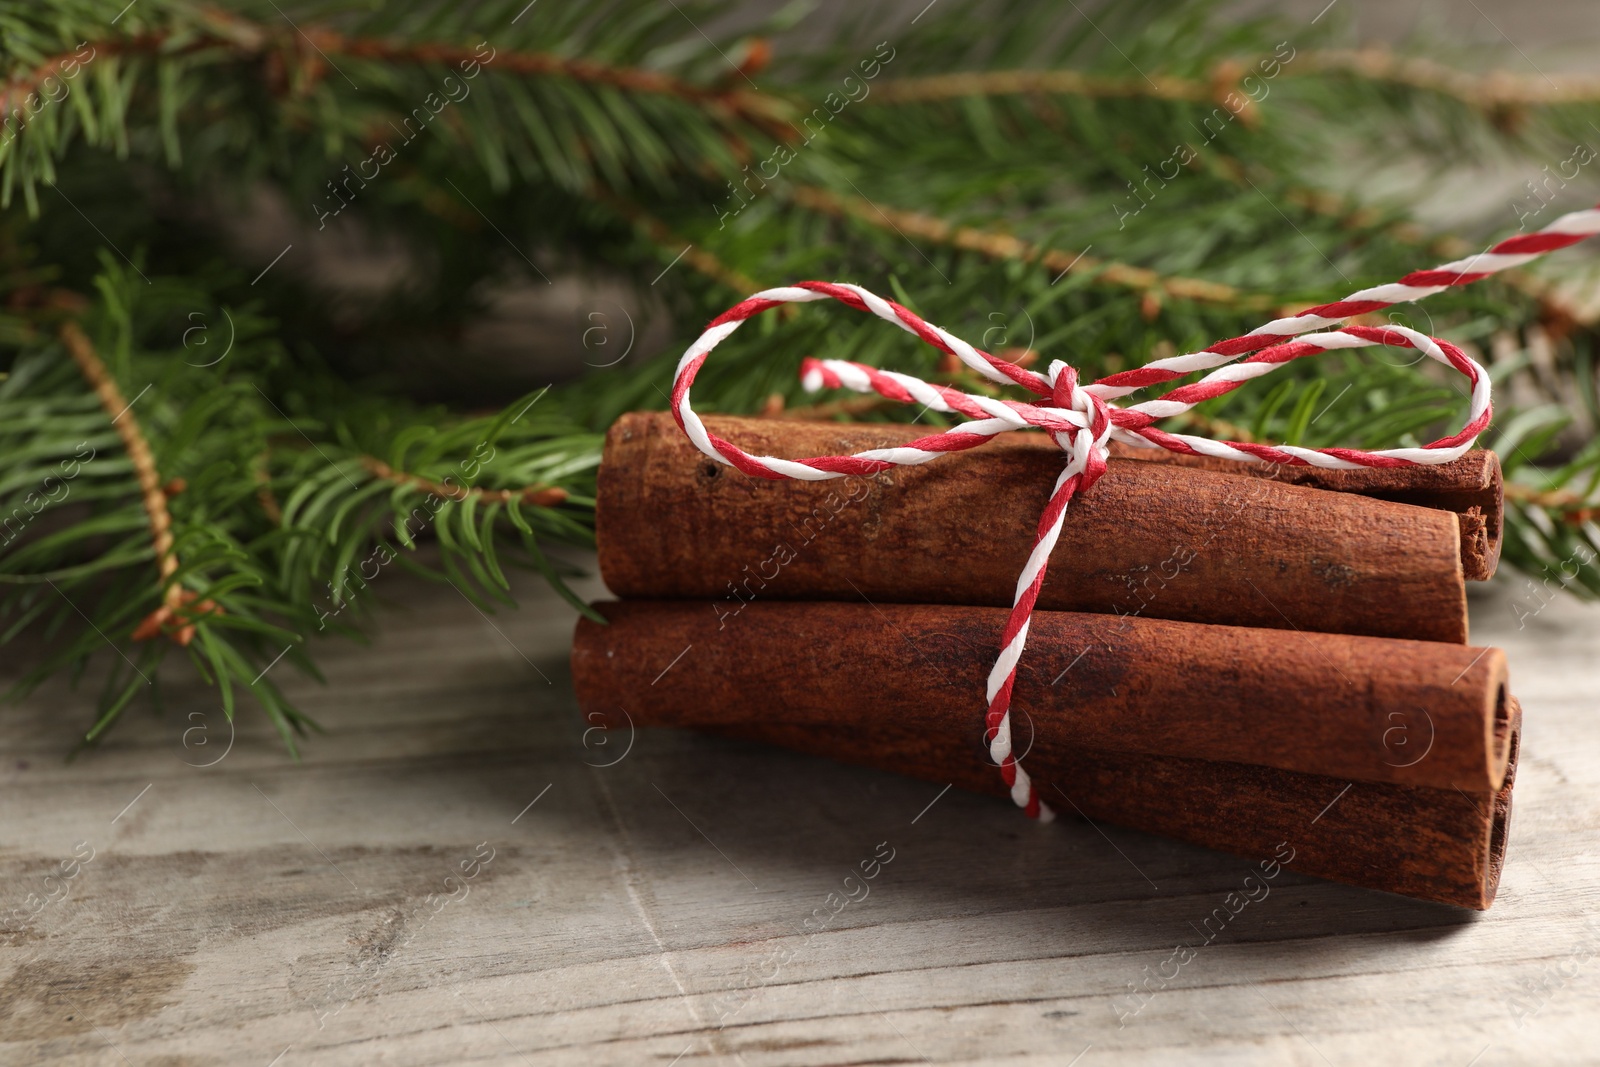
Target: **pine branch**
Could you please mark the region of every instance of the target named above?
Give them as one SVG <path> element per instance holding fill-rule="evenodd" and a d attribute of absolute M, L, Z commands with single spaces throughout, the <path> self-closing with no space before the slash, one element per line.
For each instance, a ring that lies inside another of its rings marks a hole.
<path fill-rule="evenodd" d="M 168 57 L 208 53 L 210 57 L 227 56 L 236 62 L 259 59 L 267 55 L 296 54 L 303 63 L 315 63 L 315 57 L 304 53 L 302 42 L 319 56 L 340 56 L 399 64 L 450 68 L 491 64 L 522 76 L 559 78 L 582 84 L 602 85 L 642 94 L 669 96 L 705 108 L 708 112 L 766 130 L 779 139 L 795 136 L 788 117 L 792 109 L 788 101 L 756 91 L 698 86 L 658 71 L 615 66 L 584 59 L 544 53 L 489 50 L 487 58 L 482 51 L 487 42 L 475 48 L 430 42 L 422 43 L 345 36 L 324 25 L 309 22 L 295 29 L 282 30 L 213 9 L 200 13 L 199 25 L 208 29 L 186 27 L 182 33 L 164 31 L 97 38 L 70 52 L 50 57 L 27 73 L 10 81 L 0 97 L 6 114 L 22 98 L 39 90 L 48 77 L 74 76 L 73 64 L 85 65 L 100 55 Z M 327 76 L 319 64 L 309 71 L 314 80 Z"/>
<path fill-rule="evenodd" d="M 669 96 L 703 108 L 708 114 L 761 129 L 777 140 L 793 139 L 797 133 L 791 120 L 794 106 L 788 101 L 759 91 L 699 86 L 657 71 L 612 66 L 588 60 L 542 53 L 494 52 L 487 60 L 480 51 L 437 44 L 410 44 L 385 40 L 344 38 L 330 31 L 314 29 L 309 32 L 320 48 L 333 54 L 391 62 L 450 67 L 479 61 L 522 76 L 560 78 L 583 84 L 603 85 L 639 94 Z"/>
<path fill-rule="evenodd" d="M 310 143 L 330 161 L 353 142 L 367 155 L 398 132 L 407 145 L 425 127 L 475 151 L 496 189 L 508 188 L 513 176 L 549 179 L 577 192 L 600 178 L 620 189 L 642 181 L 663 186 L 705 166 L 732 172 L 737 155 L 775 139 L 793 138 L 788 100 L 735 85 L 703 84 L 645 65 L 668 31 L 658 16 L 631 19 L 626 29 L 604 35 L 609 50 L 639 61 L 633 64 L 549 51 L 407 39 L 388 33 L 345 32 L 315 17 L 280 26 L 171 0 L 147 0 L 122 23 L 127 33 L 105 33 L 110 18 L 44 20 L 16 38 L 31 52 L 55 38 L 60 52 L 12 71 L 8 100 L 32 100 L 53 78 L 68 77 L 58 95 L 7 118 L 12 136 L 0 148 L 4 201 L 18 180 L 36 215 L 35 182 L 55 183 L 55 162 L 80 138 L 94 146 L 112 145 L 121 154 L 156 149 L 169 166 L 179 166 L 184 139 L 177 125 L 205 100 L 226 101 L 229 108 L 206 118 L 233 126 L 232 139 L 282 145 L 318 128 Z M 250 154 L 251 176 L 288 170 L 281 154 Z M 128 123 L 154 120 L 159 129 L 154 140 L 129 139 Z M 368 82 L 365 92 L 328 70 L 343 61 Z M 64 36 L 75 26 L 93 26 L 92 40 L 73 51 Z M 378 12 L 365 21 L 375 30 L 395 30 L 394 19 Z M 601 35 L 604 25 L 571 26 L 581 39 Z M 572 23 L 567 13 L 526 24 Z M 612 0 L 612 10 L 643 7 L 632 0 Z M 476 38 L 463 17 L 458 33 Z M 38 19 L 39 12 L 23 11 L 19 21 Z M 379 168 L 399 150 L 391 144 Z"/>
<path fill-rule="evenodd" d="M 48 79 L 75 78 L 79 68 L 97 56 L 94 47 L 85 42 L 71 52 L 65 52 L 47 57 L 25 73 L 6 82 L 0 90 L 0 114 L 8 125 L 15 117 L 14 112 L 25 105 L 27 97 L 38 92 Z M 85 47 L 89 50 L 89 55 L 84 54 Z"/>
<path fill-rule="evenodd" d="M 209 601 L 199 601 L 175 580 L 181 566 L 174 549 L 171 517 L 167 505 L 167 493 L 135 413 L 82 330 L 70 320 L 59 329 L 66 350 L 96 394 L 117 432 L 133 467 L 148 522 L 163 590 L 162 606 L 148 616 L 133 630 L 133 640 L 147 640 L 165 631 L 180 646 L 189 646 L 196 629 L 185 613 L 215 611 L 215 605 Z"/>
<path fill-rule="evenodd" d="M 570 495 L 564 488 L 538 485 L 515 489 L 486 489 L 479 487 L 451 487 L 414 474 L 393 470 L 389 465 L 371 456 L 363 455 L 360 459 L 362 466 L 379 480 L 450 500 L 458 504 L 470 501 L 482 504 L 508 504 L 514 502 L 533 507 L 551 507 L 566 501 Z"/>
<path fill-rule="evenodd" d="M 865 198 L 842 196 L 817 187 L 796 186 L 785 194 L 797 205 L 837 218 L 848 217 L 869 225 L 1000 260 L 1039 264 L 1053 275 L 1078 274 L 1094 278 L 1097 282 L 1131 289 L 1156 299 L 1166 297 L 1215 304 L 1246 311 L 1261 311 L 1273 306 L 1267 298 L 1241 292 L 1232 286 L 1184 277 L 1165 277 L 1152 270 L 1058 250 L 1042 248 L 1005 233 L 953 225 L 940 218 L 916 212 L 883 207 Z"/>

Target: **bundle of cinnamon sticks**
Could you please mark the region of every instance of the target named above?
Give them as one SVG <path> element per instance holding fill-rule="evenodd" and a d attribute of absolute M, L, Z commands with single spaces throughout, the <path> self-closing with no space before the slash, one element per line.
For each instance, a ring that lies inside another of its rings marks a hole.
<path fill-rule="evenodd" d="M 1500 650 L 1468 647 L 1464 581 L 1489 578 L 1499 558 L 1503 496 L 1497 457 L 1476 451 L 1446 465 L 1341 471 L 1248 465 L 1117 447 L 1105 476 L 1072 502 L 1042 590 L 1013 696 L 1014 742 L 1047 803 L 1058 810 L 1262 859 L 1290 844 L 1293 869 L 1348 883 L 1481 910 L 1493 901 L 1504 854 L 1521 719 Z M 584 712 L 627 710 L 637 724 L 683 726 L 762 741 L 989 793 L 1006 793 L 983 742 L 984 688 L 1041 507 L 1064 460 L 1038 435 L 1007 435 L 978 450 L 930 464 L 823 482 L 753 479 L 700 454 L 665 413 L 626 415 L 610 429 L 599 475 L 597 531 L 601 577 L 621 601 L 596 605 L 609 625 L 579 621 L 571 663 Z M 922 432 L 911 426 L 708 418 L 710 430 L 759 455 L 816 456 L 900 445 Z"/>

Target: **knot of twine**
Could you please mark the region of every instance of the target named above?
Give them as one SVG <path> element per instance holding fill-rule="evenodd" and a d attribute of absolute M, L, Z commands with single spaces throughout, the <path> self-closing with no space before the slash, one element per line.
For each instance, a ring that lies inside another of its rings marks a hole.
<path fill-rule="evenodd" d="M 812 481 L 875 473 L 900 465 L 918 465 L 986 443 L 999 433 L 1033 427 L 1045 430 L 1068 457 L 1041 514 L 1032 551 L 1018 578 L 1012 607 L 986 688 L 985 741 L 1012 798 L 1031 818 L 1053 819 L 1012 749 L 1010 707 L 1018 663 L 1025 647 L 1031 616 L 1071 498 L 1105 473 L 1111 438 L 1136 446 L 1249 462 L 1345 469 L 1441 464 L 1455 460 L 1469 450 L 1492 419 L 1490 380 L 1484 368 L 1451 343 L 1398 325 L 1320 330 L 1348 319 L 1478 280 L 1600 233 L 1600 207 L 1562 216 L 1540 231 L 1510 237 L 1481 253 L 1267 323 L 1247 334 L 1214 343 L 1203 351 L 1165 358 L 1081 386 L 1075 369 L 1057 359 L 1044 375 L 979 350 L 901 306 L 854 285 L 811 281 L 758 292 L 715 318 L 684 354 L 675 372 L 671 403 L 677 424 L 702 452 L 753 477 Z M 800 371 L 805 389 L 846 388 L 969 418 L 952 429 L 895 447 L 800 459 L 753 456 L 710 432 L 690 406 L 690 387 L 712 349 L 751 317 L 779 305 L 831 299 L 891 322 L 999 385 L 1019 385 L 1041 399 L 1020 402 L 975 395 L 908 375 L 848 361 L 806 358 Z M 1472 386 L 1467 423 L 1459 432 L 1425 445 L 1373 451 L 1222 441 L 1160 430 L 1154 425 L 1306 355 L 1374 345 L 1411 348 L 1465 376 Z M 1109 403 L 1143 388 L 1202 371 L 1205 377 L 1153 399 L 1123 407 Z"/>

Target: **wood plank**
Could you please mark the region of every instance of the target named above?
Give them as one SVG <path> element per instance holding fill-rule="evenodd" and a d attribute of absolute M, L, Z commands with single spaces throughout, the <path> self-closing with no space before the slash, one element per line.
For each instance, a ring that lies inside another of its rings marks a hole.
<path fill-rule="evenodd" d="M 94 692 L 50 685 L 0 716 L 1 915 L 59 884 L 68 891 L 0 936 L 0 1062 L 84 1064 L 564 1064 L 1070 1063 L 1362 1064 L 1372 1062 L 1587 1063 L 1600 1010 L 1589 988 L 1600 953 L 1600 923 L 1584 919 L 1600 887 L 1600 736 L 1592 722 L 1600 674 L 1600 611 L 1559 600 L 1518 627 L 1513 582 L 1474 590 L 1473 641 L 1504 646 L 1527 718 L 1511 846 L 1498 904 L 1483 916 L 1284 874 L 1206 944 L 1197 929 L 1247 873 L 1244 861 L 1154 837 L 1067 819 L 1041 829 L 1000 802 L 768 748 L 672 731 L 639 731 L 628 746 L 627 727 L 588 735 L 573 706 L 565 664 L 573 613 L 533 583 L 491 625 L 454 592 L 393 576 L 375 643 L 325 649 L 326 688 L 282 675 L 292 695 L 327 728 L 293 764 L 255 713 L 243 716 L 231 748 L 212 693 L 171 671 L 164 717 L 136 708 L 102 748 L 63 763 Z M 894 851 L 865 896 L 811 932 L 802 925 L 884 841 Z M 1129 986 L 1158 971 L 1182 942 L 1196 954 L 1130 1015 Z M 65 883 L 44 880 L 81 843 L 94 854 Z"/>

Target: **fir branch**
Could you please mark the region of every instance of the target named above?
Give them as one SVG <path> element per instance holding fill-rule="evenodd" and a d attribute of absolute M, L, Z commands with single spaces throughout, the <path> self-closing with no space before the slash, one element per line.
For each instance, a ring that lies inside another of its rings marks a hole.
<path fill-rule="evenodd" d="M 161 31 L 100 38 L 86 42 L 73 52 L 54 55 L 7 83 L 0 97 L 6 114 L 18 99 L 38 90 L 49 77 L 61 75 L 64 67 L 76 59 L 81 65 L 100 55 L 169 57 L 200 52 L 230 54 L 237 60 L 254 60 L 272 52 L 302 52 L 307 44 L 320 55 L 351 57 L 401 65 L 448 66 L 480 64 L 532 78 L 558 78 L 584 84 L 607 86 L 635 93 L 673 97 L 724 118 L 750 124 L 778 139 L 792 140 L 798 135 L 792 122 L 793 104 L 784 98 L 750 89 L 701 86 L 659 71 L 611 65 L 587 59 L 536 52 L 498 51 L 492 48 L 487 59 L 480 50 L 487 42 L 473 48 L 431 42 L 415 43 L 377 38 L 347 37 L 326 26 L 310 22 L 286 31 L 211 9 L 201 21 L 211 29 L 187 28 L 181 33 Z M 85 47 L 92 53 L 86 59 L 81 54 Z M 228 32 L 214 32 L 224 25 Z"/>
<path fill-rule="evenodd" d="M 39 214 L 35 186 L 58 184 L 57 162 L 76 143 L 158 158 L 174 169 L 183 165 L 183 144 L 204 141 L 200 159 L 223 166 L 227 179 L 289 179 L 303 189 L 327 185 L 331 209 L 348 199 L 356 168 L 337 186 L 305 169 L 315 155 L 336 166 L 354 143 L 381 169 L 397 154 L 387 141 L 397 130 L 407 145 L 422 129 L 435 128 L 444 142 L 413 149 L 438 163 L 463 146 L 476 155 L 494 190 L 508 189 L 515 179 L 556 185 L 576 194 L 598 179 L 620 189 L 642 183 L 666 191 L 680 186 L 697 168 L 733 172 L 738 157 L 773 140 L 793 140 L 789 100 L 738 85 L 706 82 L 655 68 L 650 60 L 674 31 L 655 16 L 629 19 L 627 29 L 604 35 L 606 58 L 547 50 L 407 39 L 395 19 L 379 11 L 344 33 L 317 16 L 281 27 L 170 0 L 153 0 L 140 8 L 119 37 L 87 13 L 79 22 L 97 29 L 75 55 L 95 76 L 61 96 L 61 105 L 28 108 L 0 150 L 0 207 L 20 183 L 32 215 Z M 28 32 L 6 42 L 28 65 L 12 71 L 13 93 L 29 99 L 66 63 L 73 21 L 45 21 L 32 12 L 12 14 Z M 554 18 L 543 39 L 581 47 L 600 35 L 606 23 Z M 340 62 L 361 64 L 366 92 L 326 74 Z M 430 28 L 452 37 L 475 39 L 465 19 L 435 18 Z M 44 63 L 34 54 L 52 48 L 62 53 Z M 614 0 L 611 9 L 636 7 L 632 0 Z"/>
<path fill-rule="evenodd" d="M 451 487 L 415 474 L 395 470 L 382 461 L 369 455 L 362 455 L 360 459 L 361 465 L 376 478 L 394 485 L 403 486 L 459 503 L 470 502 L 505 505 L 514 501 L 524 505 L 538 507 L 552 507 L 567 501 L 569 494 L 565 488 L 543 485 L 536 485 L 518 489 L 488 489 L 480 487 Z"/>
<path fill-rule="evenodd" d="M 0 91 L 0 119 L 8 123 L 13 117 L 13 112 L 26 102 L 26 98 L 36 92 L 51 78 L 72 77 L 77 72 L 67 68 L 80 66 L 92 60 L 98 54 L 85 42 L 73 51 L 60 53 L 47 57 L 30 70 L 8 81 Z M 84 47 L 92 49 L 88 58 L 81 55 Z M 118 46 L 113 44 L 109 49 L 114 52 Z"/>
<path fill-rule="evenodd" d="M 794 107 L 785 99 L 754 90 L 703 87 L 658 71 L 607 65 L 591 60 L 549 54 L 507 51 L 492 55 L 495 68 L 528 77 L 554 77 L 587 84 L 602 85 L 641 94 L 670 96 L 701 107 L 718 116 L 750 124 L 779 140 L 792 140 L 798 135 L 790 119 Z M 490 63 L 474 50 L 433 43 L 415 44 L 375 39 L 345 38 L 329 30 L 312 28 L 319 47 L 333 54 L 388 62 L 451 66 L 478 61 Z"/>
<path fill-rule="evenodd" d="M 836 218 L 849 218 L 911 237 L 979 254 L 994 260 L 1039 263 L 1054 275 L 1077 274 L 1092 276 L 1095 281 L 1148 294 L 1228 307 L 1244 311 L 1258 311 L 1272 308 L 1271 299 L 1245 293 L 1229 285 L 1184 277 L 1166 277 L 1150 269 L 1039 246 L 1005 233 L 965 226 L 957 226 L 935 216 L 881 206 L 865 198 L 840 195 L 816 186 L 795 186 L 786 195 L 797 205 Z"/>
<path fill-rule="evenodd" d="M 132 465 L 148 523 L 163 588 L 162 606 L 145 618 L 134 631 L 134 640 L 146 640 L 165 630 L 178 645 L 187 647 L 196 632 L 192 622 L 178 620 L 190 598 L 175 578 L 181 566 L 175 553 L 171 518 L 160 474 L 137 417 L 86 335 L 76 323 L 67 321 L 58 330 L 65 349 L 95 393 L 117 432 Z M 210 610 L 214 607 L 208 600 L 196 606 L 200 610 Z"/>

